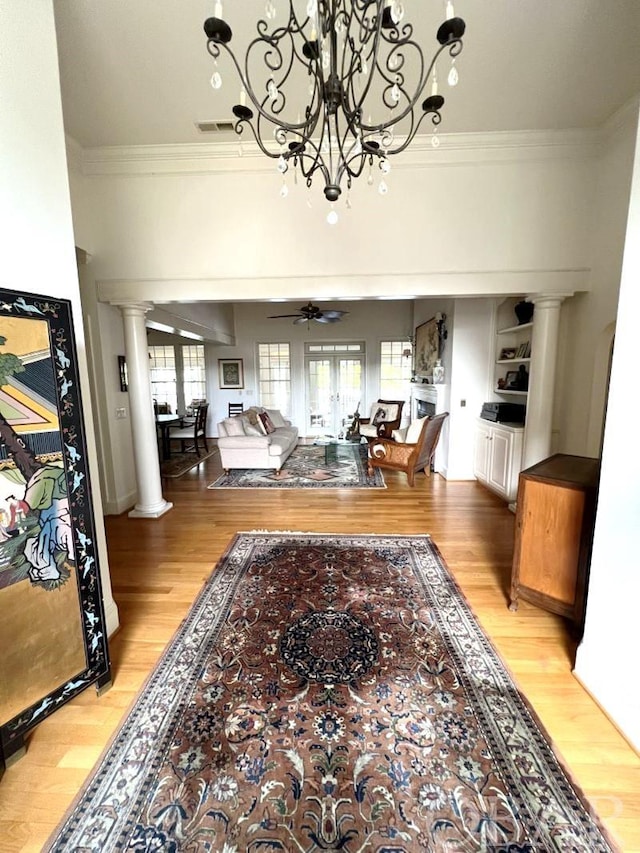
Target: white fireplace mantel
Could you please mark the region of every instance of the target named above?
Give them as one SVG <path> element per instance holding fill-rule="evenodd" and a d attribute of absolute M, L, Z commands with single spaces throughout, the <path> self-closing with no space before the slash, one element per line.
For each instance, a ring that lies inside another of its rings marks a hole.
<path fill-rule="evenodd" d="M 439 414 L 446 411 L 445 405 L 447 386 L 443 384 L 418 384 L 416 383 L 411 385 L 411 419 L 413 420 L 418 417 L 418 401 L 422 401 L 431 404 L 436 407 L 432 414 Z"/>

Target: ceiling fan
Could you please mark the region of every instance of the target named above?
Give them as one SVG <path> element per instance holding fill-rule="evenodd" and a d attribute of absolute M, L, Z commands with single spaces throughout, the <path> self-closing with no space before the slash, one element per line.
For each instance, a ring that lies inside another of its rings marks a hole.
<path fill-rule="evenodd" d="M 297 313 L 293 314 L 275 315 L 268 317 L 270 319 L 294 317 L 294 324 L 308 323 L 312 320 L 321 323 L 332 323 L 339 322 L 345 314 L 350 312 L 335 310 L 329 310 L 323 311 L 318 307 L 309 302 L 306 306 L 302 306 Z"/>

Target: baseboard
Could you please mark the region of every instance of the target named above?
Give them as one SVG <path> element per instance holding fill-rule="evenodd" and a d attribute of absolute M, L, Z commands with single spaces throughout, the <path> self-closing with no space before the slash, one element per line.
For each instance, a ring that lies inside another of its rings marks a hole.
<path fill-rule="evenodd" d="M 594 703 L 619 733 L 634 752 L 640 757 L 640 743 L 635 742 L 632 736 L 622 728 L 619 724 L 611 715 L 603 704 L 599 701 L 583 679 L 577 673 L 573 668 L 572 675 L 589 696 Z"/>
<path fill-rule="evenodd" d="M 115 602 L 112 598 L 103 602 L 105 611 L 105 617 L 107 636 L 110 637 L 114 634 L 119 627 L 119 613 Z"/>
<path fill-rule="evenodd" d="M 135 506 L 137 498 L 137 491 L 133 491 L 125 496 L 117 498 L 116 500 L 104 500 L 103 505 L 104 515 L 119 515 Z"/>

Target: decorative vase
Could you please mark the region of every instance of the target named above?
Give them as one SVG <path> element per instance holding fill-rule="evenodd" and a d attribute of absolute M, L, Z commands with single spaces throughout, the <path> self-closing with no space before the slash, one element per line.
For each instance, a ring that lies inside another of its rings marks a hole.
<path fill-rule="evenodd" d="M 436 384 L 442 384 L 444 381 L 445 369 L 440 359 L 437 359 L 432 371 L 433 383 Z"/>
<path fill-rule="evenodd" d="M 531 321 L 534 311 L 534 305 L 533 303 L 522 300 L 513 307 L 518 321 L 518 325 L 529 323 Z"/>

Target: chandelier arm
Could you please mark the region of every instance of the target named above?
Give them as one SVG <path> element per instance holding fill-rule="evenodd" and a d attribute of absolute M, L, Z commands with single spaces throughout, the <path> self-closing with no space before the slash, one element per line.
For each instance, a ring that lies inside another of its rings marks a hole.
<path fill-rule="evenodd" d="M 321 153 L 320 149 L 314 142 L 309 142 L 310 147 L 314 150 L 314 155 L 309 154 L 307 148 L 305 151 L 293 156 L 298 156 L 301 171 L 306 180 L 308 186 L 310 186 L 314 175 L 319 169 L 326 184 L 330 183 L 330 175 Z M 307 161 L 312 161 L 307 166 Z"/>
<path fill-rule="evenodd" d="M 433 114 L 432 121 L 435 126 L 439 125 L 441 121 L 441 117 L 440 113 L 434 110 L 422 112 L 416 122 L 415 118 L 415 114 L 412 115 L 411 130 L 397 147 L 392 149 L 388 149 L 386 153 L 390 156 L 392 156 L 402 152 L 410 145 L 418 131 L 423 121 L 431 114 Z"/>
<path fill-rule="evenodd" d="M 281 88 L 286 82 L 294 66 L 294 57 L 303 65 L 307 64 L 296 49 L 293 34 L 283 26 L 271 34 L 262 34 L 252 40 L 248 46 L 243 69 L 228 44 L 210 39 L 207 43 L 208 51 L 216 61 L 220 54 L 220 47 L 223 47 L 235 66 L 240 82 L 258 112 L 271 122 L 292 131 L 304 128 L 308 125 L 308 120 L 294 123 L 282 121 L 278 116 L 286 106 L 286 95 Z M 252 51 L 259 45 L 265 46 L 263 57 L 265 63 L 272 73 L 285 65 L 280 43 L 285 36 L 289 37 L 291 50 L 289 56 L 288 66 L 276 85 L 278 89 L 278 98 L 275 102 L 268 96 L 260 101 L 251 83 L 249 64 Z M 315 112 L 317 117 L 321 108 L 320 97 Z M 268 110 L 265 105 L 271 100 L 272 108 Z M 278 62 L 273 62 L 272 55 L 278 56 Z M 258 23 L 258 30 L 261 24 L 267 25 L 261 19 Z M 322 80 L 321 74 L 316 74 L 316 78 Z M 295 19 L 293 11 L 291 16 Z"/>
<path fill-rule="evenodd" d="M 363 49 L 373 39 L 369 56 L 377 56 L 381 39 L 385 40 L 382 34 L 382 11 L 384 7 L 384 0 L 376 0 L 377 12 L 374 18 L 375 22 L 375 29 L 366 27 L 364 21 L 366 16 L 358 17 L 356 3 L 352 8 L 350 22 L 355 18 L 360 26 L 361 35 L 364 30 L 367 34 L 366 39 L 361 36 L 361 49 L 357 51 L 358 64 L 360 68 Z M 350 79 L 345 73 L 345 52 L 343 52 L 342 83 L 342 102 L 343 110 L 354 115 L 360 111 L 372 85 L 375 68 L 373 62 L 359 99 L 355 99 L 355 93 L 353 89 L 353 72 Z M 354 104 L 352 110 L 346 100 L 347 88 L 344 84 L 345 79 L 350 80 L 354 99 Z M 348 40 L 350 44 L 353 57 L 355 45 L 353 37 L 349 37 L 349 30 L 347 30 Z M 349 71 L 353 71 L 354 64 L 353 59 Z M 367 10 L 363 9 L 363 13 Z"/>
<path fill-rule="evenodd" d="M 336 175 L 335 182 L 339 186 L 343 176 L 346 174 L 348 179 L 348 187 L 351 188 L 351 181 L 352 177 L 360 177 L 368 158 L 372 158 L 371 154 L 365 152 L 362 148 L 362 142 L 354 130 L 354 125 L 345 114 L 347 121 L 347 125 L 342 136 L 338 131 L 338 120 L 336 115 L 336 137 L 341 157 Z M 354 138 L 349 149 L 347 147 L 346 142 L 350 133 Z M 358 147 L 358 140 L 360 144 Z"/>
<path fill-rule="evenodd" d="M 252 119 L 240 118 L 234 126 L 234 131 L 240 136 L 243 134 L 245 126 L 249 127 L 259 148 L 263 154 L 272 159 L 279 159 L 280 153 L 270 151 L 266 148 L 258 131 Z"/>
<path fill-rule="evenodd" d="M 434 66 L 442 52 L 448 47 L 453 47 L 456 45 L 449 43 L 442 46 L 438 49 L 431 62 L 427 72 L 423 76 L 413 96 L 409 101 L 408 105 L 401 113 L 393 115 L 389 120 L 378 125 L 372 125 L 362 124 L 363 131 L 372 132 L 380 132 L 396 124 L 404 119 L 414 108 L 422 94 L 430 76 Z M 455 41 L 460 43 L 460 49 L 452 56 L 457 56 L 460 52 L 462 48 L 462 41 L 459 39 Z"/>

